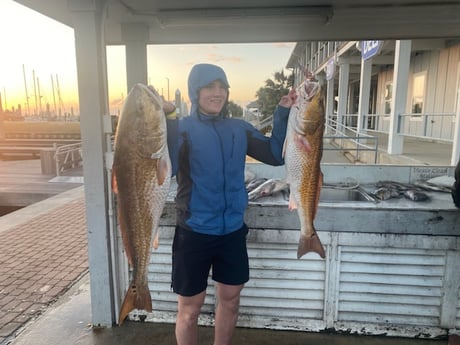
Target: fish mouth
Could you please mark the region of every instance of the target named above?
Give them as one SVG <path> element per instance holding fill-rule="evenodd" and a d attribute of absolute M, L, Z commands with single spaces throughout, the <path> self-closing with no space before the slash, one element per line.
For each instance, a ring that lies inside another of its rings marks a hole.
<path fill-rule="evenodd" d="M 158 110 L 162 109 L 163 102 L 161 97 L 157 90 L 151 85 L 148 85 L 146 89 L 148 94 L 154 101 L 156 110 Z"/>
<path fill-rule="evenodd" d="M 319 82 L 315 81 L 307 81 L 309 82 L 304 82 L 303 87 L 304 94 L 307 101 L 311 101 L 312 98 L 319 92 L 321 87 Z"/>

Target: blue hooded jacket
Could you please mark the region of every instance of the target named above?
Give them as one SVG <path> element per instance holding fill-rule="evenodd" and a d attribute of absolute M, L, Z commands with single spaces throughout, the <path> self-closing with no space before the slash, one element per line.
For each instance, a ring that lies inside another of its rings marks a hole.
<path fill-rule="evenodd" d="M 192 106 L 190 115 L 179 120 L 168 120 L 168 143 L 174 174 L 176 175 L 178 186 L 176 197 L 176 222 L 178 226 L 200 233 L 214 235 L 224 235 L 240 229 L 244 222 L 244 214 L 248 204 L 248 198 L 244 180 L 246 154 L 269 165 L 283 165 L 282 150 L 286 132 L 289 109 L 278 105 L 274 115 L 273 129 L 271 137 L 266 137 L 250 124 L 240 119 L 229 118 L 223 113 L 216 115 L 199 114 L 198 99 L 200 89 L 216 80 L 220 80 L 225 86 L 230 87 L 225 73 L 220 67 L 209 64 L 198 64 L 192 68 L 188 81 L 189 95 Z"/>

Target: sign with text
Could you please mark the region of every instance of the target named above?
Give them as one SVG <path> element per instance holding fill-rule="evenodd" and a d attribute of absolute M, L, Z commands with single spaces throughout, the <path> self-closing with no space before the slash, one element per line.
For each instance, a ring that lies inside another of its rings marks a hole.
<path fill-rule="evenodd" d="M 373 40 L 369 40 L 367 41 L 361 41 L 361 53 L 363 60 L 366 60 L 380 53 L 381 48 L 383 44 L 383 41 L 379 41 L 379 40 L 375 41 Z"/>

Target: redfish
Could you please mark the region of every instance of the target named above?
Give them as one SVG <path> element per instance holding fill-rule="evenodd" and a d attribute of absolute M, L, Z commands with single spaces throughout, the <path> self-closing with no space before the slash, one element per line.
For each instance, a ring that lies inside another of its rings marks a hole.
<path fill-rule="evenodd" d="M 167 142 L 166 120 L 162 107 L 162 99 L 153 88 L 142 84 L 136 84 L 130 91 L 126 99 L 117 127 L 115 139 L 114 157 L 112 171 L 112 186 L 116 195 L 118 220 L 120 226 L 123 242 L 129 265 L 132 269 L 132 278 L 120 309 L 118 322 L 120 326 L 128 314 L 134 309 L 141 309 L 152 312 L 152 303 L 147 276 L 152 247 L 158 247 L 158 223 L 164 207 L 171 180 L 171 164 L 168 151 Z"/>
<path fill-rule="evenodd" d="M 301 231 L 297 254 L 298 259 L 308 252 L 315 252 L 325 259 L 325 251 L 316 232 L 314 221 L 317 211 L 323 179 L 320 163 L 323 149 L 323 135 L 325 123 L 325 117 L 324 98 L 321 86 L 316 82 L 306 80 L 297 90 L 297 99 L 290 112 L 284 150 L 284 155 L 286 171 L 286 179 L 290 187 L 289 210 L 297 209 L 301 227 Z"/>

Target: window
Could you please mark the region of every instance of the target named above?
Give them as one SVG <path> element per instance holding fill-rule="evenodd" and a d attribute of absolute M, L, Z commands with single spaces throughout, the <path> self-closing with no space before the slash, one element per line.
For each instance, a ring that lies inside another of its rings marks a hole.
<path fill-rule="evenodd" d="M 419 114 L 423 113 L 424 107 L 425 90 L 426 76 L 426 72 L 422 72 L 420 73 L 414 74 L 413 82 L 412 97 L 412 105 L 411 114 Z M 412 117 L 420 117 L 419 115 L 415 115 Z"/>

